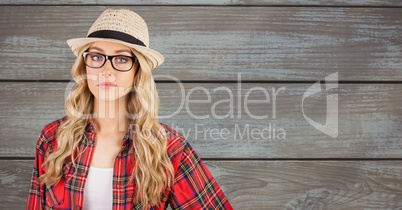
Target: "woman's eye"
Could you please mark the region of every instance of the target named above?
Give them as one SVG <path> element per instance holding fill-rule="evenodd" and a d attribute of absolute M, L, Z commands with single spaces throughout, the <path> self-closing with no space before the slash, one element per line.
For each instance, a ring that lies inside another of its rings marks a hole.
<path fill-rule="evenodd" d="M 120 63 L 124 63 L 128 62 L 128 58 L 126 57 L 117 57 L 117 62 Z"/>
<path fill-rule="evenodd" d="M 92 55 L 91 57 L 93 61 L 101 61 L 102 59 L 100 55 Z"/>

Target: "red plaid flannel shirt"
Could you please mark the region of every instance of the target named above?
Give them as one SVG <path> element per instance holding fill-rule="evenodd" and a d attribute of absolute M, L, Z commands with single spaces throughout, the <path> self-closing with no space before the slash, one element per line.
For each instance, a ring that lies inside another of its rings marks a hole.
<path fill-rule="evenodd" d="M 91 157 L 94 151 L 94 143 L 96 135 L 92 124 L 89 120 L 85 134 L 79 146 L 82 153 L 76 162 L 77 167 L 72 166 L 71 161 L 67 161 L 63 169 L 64 174 L 60 181 L 54 186 L 47 186 L 38 184 L 38 177 L 44 173 L 46 169 L 43 164 L 49 154 L 57 149 L 56 132 L 60 124 L 66 118 L 62 118 L 51 123 L 45 126 L 40 135 L 37 143 L 34 164 L 34 168 L 30 184 L 29 192 L 26 204 L 26 210 L 56 209 L 65 210 L 69 209 L 74 210 L 83 210 L 83 192 L 90 164 Z M 158 206 L 150 206 L 149 209 L 156 210 L 166 209 L 169 204 L 174 209 L 233 209 L 223 192 L 205 165 L 197 155 L 186 139 L 178 132 L 166 125 L 162 124 L 168 135 L 168 153 L 174 168 L 175 176 L 173 185 L 170 189 L 166 189 L 165 194 Z M 135 189 L 134 183 L 128 182 L 133 168 L 133 158 L 132 140 L 129 135 L 129 130 L 122 141 L 122 148 L 115 161 L 113 183 L 113 210 L 125 210 L 140 209 L 140 204 L 133 204 L 133 196 Z M 72 174 L 76 171 L 76 175 Z"/>

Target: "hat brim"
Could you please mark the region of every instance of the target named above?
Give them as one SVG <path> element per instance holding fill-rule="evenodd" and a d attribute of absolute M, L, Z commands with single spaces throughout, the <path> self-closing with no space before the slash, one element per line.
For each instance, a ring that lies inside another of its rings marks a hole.
<path fill-rule="evenodd" d="M 75 56 L 79 56 L 78 53 L 80 48 L 85 45 L 98 41 L 105 41 L 122 44 L 134 49 L 140 53 L 152 63 L 151 69 L 154 69 L 160 65 L 164 62 L 164 56 L 158 52 L 152 49 L 143 46 L 137 45 L 114 39 L 104 38 L 74 38 L 76 39 L 71 39 L 67 40 L 67 43 L 74 54 Z"/>

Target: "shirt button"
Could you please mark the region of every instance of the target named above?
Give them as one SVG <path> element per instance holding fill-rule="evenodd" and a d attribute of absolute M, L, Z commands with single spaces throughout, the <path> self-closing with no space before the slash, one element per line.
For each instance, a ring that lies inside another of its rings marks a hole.
<path fill-rule="evenodd" d="M 76 207 L 77 210 L 81 210 L 81 207 L 79 206 Z"/>

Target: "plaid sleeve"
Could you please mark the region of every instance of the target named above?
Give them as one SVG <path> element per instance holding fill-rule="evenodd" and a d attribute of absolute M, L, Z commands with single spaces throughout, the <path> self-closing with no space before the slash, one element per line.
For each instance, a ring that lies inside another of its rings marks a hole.
<path fill-rule="evenodd" d="M 185 143 L 178 167 L 177 172 L 176 170 L 174 183 L 172 189 L 171 207 L 176 210 L 187 209 L 233 209 L 230 203 L 204 163 L 202 161 L 187 141 Z"/>
<path fill-rule="evenodd" d="M 42 205 L 44 201 L 44 190 L 43 186 L 40 186 L 38 179 L 41 174 L 42 176 L 41 170 L 41 166 L 44 160 L 43 143 L 45 139 L 45 137 L 42 130 L 42 132 L 39 137 L 37 145 L 36 145 L 34 162 L 34 166 L 30 183 L 30 185 L 26 202 L 26 210 L 41 210 L 43 205 Z"/>

